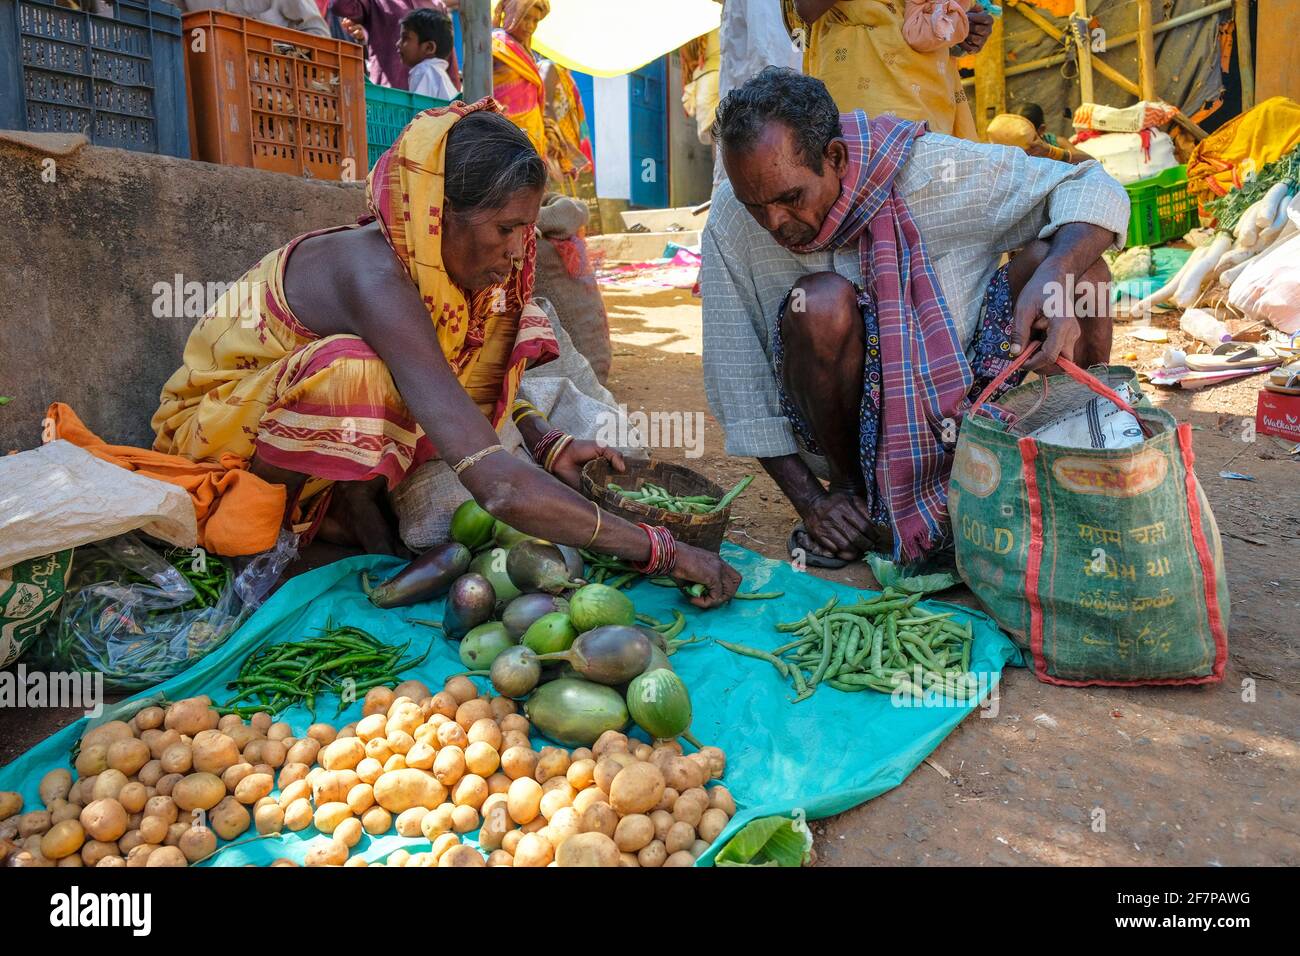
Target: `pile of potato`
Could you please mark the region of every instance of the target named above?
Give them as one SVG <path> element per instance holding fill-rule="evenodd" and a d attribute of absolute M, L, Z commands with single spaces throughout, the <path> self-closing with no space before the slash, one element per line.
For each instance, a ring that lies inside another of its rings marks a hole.
<path fill-rule="evenodd" d="M 221 840 L 234 840 L 253 827 L 260 835 L 315 827 L 323 836 L 308 848 L 307 866 L 366 866 L 365 859 L 349 855 L 364 833 L 425 837 L 430 848 L 393 851 L 380 866 L 690 866 L 725 827 L 736 806 L 725 786 L 705 787 L 726 770 L 723 752 L 711 746 L 685 757 L 675 741 L 646 745 L 616 732 L 605 733 L 590 749 L 531 748 L 529 723 L 509 697 L 482 698 L 469 678 L 455 677 L 436 695 L 418 681 L 371 689 L 364 700 L 362 719 L 336 731 L 330 724 L 316 723 L 298 740 L 287 724 L 258 713 L 246 724 L 236 716 L 219 717 L 206 696 L 141 710 L 130 722 L 107 722 L 85 733 L 76 762 L 77 780 L 65 769 L 48 772 L 38 788 L 45 808 L 22 814 L 22 799 L 15 793 L 0 794 L 0 860 L 11 866 L 184 866 L 212 855 Z M 482 854 L 460 836 L 478 829 Z M 297 865 L 284 857 L 271 865 Z"/>

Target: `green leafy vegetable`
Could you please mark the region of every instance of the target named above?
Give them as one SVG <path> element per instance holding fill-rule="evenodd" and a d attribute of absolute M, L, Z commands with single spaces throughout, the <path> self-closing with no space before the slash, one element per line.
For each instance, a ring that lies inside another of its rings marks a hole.
<path fill-rule="evenodd" d="M 810 835 L 806 829 L 796 829 L 795 820 L 782 816 L 769 816 L 752 821 L 739 831 L 718 853 L 715 859 L 716 866 L 769 866 L 792 867 L 802 866 L 808 858 L 808 852 L 811 842 Z"/>
<path fill-rule="evenodd" d="M 923 594 L 941 591 L 956 585 L 957 581 L 956 577 L 949 573 L 937 573 L 922 575 L 908 575 L 898 565 L 878 554 L 872 553 L 867 555 L 867 560 L 875 577 L 882 587 L 891 587 L 907 593 L 919 593 Z"/>
<path fill-rule="evenodd" d="M 1296 147 L 1276 160 L 1261 167 L 1254 179 L 1231 191 L 1221 198 L 1207 202 L 1206 207 L 1218 217 L 1220 229 L 1231 230 L 1236 226 L 1242 215 L 1249 207 L 1262 198 L 1278 182 L 1289 183 L 1291 193 L 1295 191 L 1300 181 L 1300 147 Z"/>

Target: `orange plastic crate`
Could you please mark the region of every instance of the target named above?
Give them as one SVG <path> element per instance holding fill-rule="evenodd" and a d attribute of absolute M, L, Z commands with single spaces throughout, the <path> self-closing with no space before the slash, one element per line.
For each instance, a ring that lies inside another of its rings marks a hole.
<path fill-rule="evenodd" d="M 320 37 L 213 10 L 189 12 L 183 17 L 193 159 L 332 180 L 363 178 L 368 170 L 365 119 L 365 73 L 363 49 L 359 44 Z"/>

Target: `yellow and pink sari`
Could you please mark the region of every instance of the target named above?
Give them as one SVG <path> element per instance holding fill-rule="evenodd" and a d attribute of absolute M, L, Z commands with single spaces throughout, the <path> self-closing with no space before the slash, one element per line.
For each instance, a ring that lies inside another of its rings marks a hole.
<path fill-rule="evenodd" d="M 354 335 L 317 336 L 293 314 L 284 295 L 284 268 L 299 242 L 324 230 L 300 237 L 263 257 L 195 326 L 184 349 L 183 365 L 166 383 L 152 424 L 156 434 L 154 449 L 200 461 L 218 461 L 224 455 L 261 459 L 272 465 L 312 477 L 299 498 L 304 503 L 336 481 L 365 481 L 382 475 L 391 489 L 414 467 L 438 453 L 403 401 L 386 365 L 363 339 Z M 547 316 L 531 302 L 535 264 L 535 240 L 504 285 L 467 294 L 452 282 L 442 262 L 445 148 L 448 134 L 460 118 L 478 109 L 501 110 L 491 98 L 420 113 L 376 164 L 366 186 L 369 209 L 422 295 L 442 351 L 461 384 L 496 428 L 503 423 L 526 366 L 554 359 L 559 349 Z M 503 287 L 506 308 L 498 308 Z"/>
<path fill-rule="evenodd" d="M 548 0 L 516 0 L 512 3 L 503 2 L 496 10 L 492 40 L 492 50 L 494 62 L 493 81 L 493 96 L 501 105 L 506 116 L 525 133 L 541 157 L 547 158 L 544 84 L 539 66 L 531 51 L 508 33 L 515 20 L 540 7 L 542 17 L 550 10 Z"/>

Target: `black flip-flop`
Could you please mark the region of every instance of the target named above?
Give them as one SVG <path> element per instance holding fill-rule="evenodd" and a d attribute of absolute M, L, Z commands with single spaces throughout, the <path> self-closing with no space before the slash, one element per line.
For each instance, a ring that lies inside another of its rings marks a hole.
<path fill-rule="evenodd" d="M 788 538 L 787 549 L 793 558 L 796 547 L 803 552 L 803 559 L 808 566 L 826 569 L 840 569 L 846 567 L 851 561 L 833 556 L 821 554 L 797 544 L 797 536 L 802 533 L 807 537 L 807 532 L 802 522 L 796 522 Z"/>

